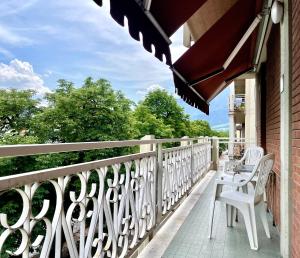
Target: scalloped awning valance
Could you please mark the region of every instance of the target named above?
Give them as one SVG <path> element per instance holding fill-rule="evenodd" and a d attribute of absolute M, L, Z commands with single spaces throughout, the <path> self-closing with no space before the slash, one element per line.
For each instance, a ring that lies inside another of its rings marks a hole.
<path fill-rule="evenodd" d="M 173 72 L 174 82 L 178 95 L 189 104 L 208 114 L 209 110 L 209 102 L 219 93 L 236 77 L 254 68 L 254 60 L 259 24 L 262 18 L 260 14 L 262 12 L 263 0 L 223 0 L 222 4 L 215 0 L 189 0 L 185 1 L 179 0 L 110 0 L 110 14 L 120 25 L 124 26 L 125 16 L 128 21 L 129 33 L 136 40 L 141 40 L 140 35 L 142 33 L 143 46 L 147 51 L 152 52 L 152 45 L 155 49 L 155 56 L 161 61 L 165 60 Z M 171 62 L 170 43 L 169 37 L 185 23 L 189 26 L 196 36 L 194 36 L 195 43 L 174 63 Z M 98 5 L 102 5 L 102 0 L 94 0 Z M 203 21 L 204 13 L 207 20 Z"/>

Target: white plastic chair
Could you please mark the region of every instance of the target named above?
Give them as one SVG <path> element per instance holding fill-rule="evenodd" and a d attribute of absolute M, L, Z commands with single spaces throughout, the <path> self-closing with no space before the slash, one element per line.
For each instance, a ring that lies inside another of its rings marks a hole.
<path fill-rule="evenodd" d="M 256 223 L 255 211 L 254 207 L 257 206 L 259 210 L 259 214 L 262 221 L 265 232 L 268 238 L 270 238 L 269 226 L 268 226 L 266 210 L 263 197 L 268 177 L 274 163 L 274 154 L 269 154 L 265 156 L 257 163 L 248 179 L 241 182 L 234 182 L 226 180 L 216 179 L 213 199 L 211 209 L 211 216 L 209 226 L 209 238 L 211 238 L 212 232 L 215 203 L 217 200 L 226 204 L 227 226 L 232 226 L 233 218 L 233 209 L 237 208 L 241 213 L 243 215 L 251 249 L 256 250 L 258 249 L 258 245 Z M 255 187 L 254 193 L 246 193 L 234 190 L 221 191 L 224 185 L 233 187 L 233 189 L 237 189 L 242 188 L 250 182 L 257 172 L 258 170 L 258 176 Z"/>
<path fill-rule="evenodd" d="M 264 152 L 263 148 L 262 147 L 254 146 L 256 147 L 251 147 L 247 148 L 243 156 L 240 160 L 234 160 L 226 161 L 224 164 L 223 173 L 226 174 L 232 175 L 233 170 L 238 170 L 239 167 L 244 166 L 255 166 L 263 156 Z"/>
<path fill-rule="evenodd" d="M 224 163 L 223 172 L 220 177 L 222 178 L 226 178 L 226 180 L 229 180 L 237 182 L 243 180 L 247 179 L 249 177 L 250 173 L 244 172 L 241 168 L 249 166 L 253 169 L 255 165 L 259 163 L 260 159 L 263 157 L 264 151 L 262 147 L 254 146 L 256 147 L 251 147 L 247 148 L 243 156 L 240 160 L 231 160 Z M 253 186 L 255 186 L 257 179 L 257 172 L 256 175 L 252 177 L 251 182 Z M 247 192 L 248 190 L 248 186 L 244 186 L 242 191 Z M 264 192 L 264 199 L 266 202 L 266 195 Z"/>

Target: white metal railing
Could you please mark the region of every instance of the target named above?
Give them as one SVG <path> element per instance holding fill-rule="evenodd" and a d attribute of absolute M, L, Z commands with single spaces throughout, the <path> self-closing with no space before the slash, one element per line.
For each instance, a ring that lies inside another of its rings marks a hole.
<path fill-rule="evenodd" d="M 237 138 L 231 139 L 227 137 L 222 137 L 224 138 L 218 138 L 219 144 L 219 146 L 223 145 L 224 147 L 225 145 L 228 151 L 229 158 L 240 157 L 242 156 L 246 148 L 257 144 L 255 139 Z M 229 152 L 230 148 L 232 151 L 232 153 Z"/>
<path fill-rule="evenodd" d="M 4 213 L 0 213 L 0 256 L 6 254 L 12 256 L 33 257 L 97 257 L 124 257 L 138 246 L 142 239 L 152 230 L 159 226 L 163 217 L 192 187 L 209 169 L 211 162 L 211 140 L 207 138 L 184 139 L 177 139 L 88 143 L 50 144 L 35 145 L 7 146 L 0 147 L 0 157 L 17 156 L 23 156 L 52 153 L 131 146 L 146 144 L 155 144 L 155 151 L 128 155 L 54 168 L 14 175 L 0 178 L 0 203 L 4 204 L 10 201 L 19 202 L 21 209 L 20 215 L 14 214 L 13 218 Z M 185 146 L 163 149 L 163 143 L 175 142 L 185 142 Z M 41 190 L 45 191 L 47 196 L 41 197 L 36 207 L 35 200 L 37 193 Z M 14 248 L 9 248 L 7 244 L 13 238 Z M 20 199 L 8 199 L 13 194 Z"/>

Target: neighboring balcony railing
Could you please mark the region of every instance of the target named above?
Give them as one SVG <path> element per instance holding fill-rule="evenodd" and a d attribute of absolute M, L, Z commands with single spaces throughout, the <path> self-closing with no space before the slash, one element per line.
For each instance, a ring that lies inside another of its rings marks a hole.
<path fill-rule="evenodd" d="M 224 151 L 226 151 L 230 159 L 239 158 L 241 158 L 243 155 L 246 149 L 246 148 L 251 146 L 256 145 L 256 141 L 253 139 L 237 138 L 231 139 L 227 137 L 222 137 L 224 138 L 217 138 L 219 139 L 220 149 Z"/>
<path fill-rule="evenodd" d="M 235 94 L 234 103 L 234 110 L 237 111 L 244 111 L 245 109 L 245 94 Z"/>
<path fill-rule="evenodd" d="M 185 139 L 178 139 L 104 142 L 5 146 L 0 147 L 0 157 L 26 156 L 40 154 L 90 150 L 151 144 L 155 151 L 151 151 L 106 159 L 47 169 L 9 176 L 0 178 L 0 202 L 2 207 L 11 202 L 20 206 L 20 214 L 14 213 L 13 217 L 2 211 L 0 215 L 0 255 L 30 257 L 87 257 L 125 257 L 134 251 L 142 241 L 159 227 L 164 218 L 206 173 L 210 169 L 211 163 L 212 140 L 208 138 Z M 180 142 L 182 147 L 164 148 L 162 144 Z"/>

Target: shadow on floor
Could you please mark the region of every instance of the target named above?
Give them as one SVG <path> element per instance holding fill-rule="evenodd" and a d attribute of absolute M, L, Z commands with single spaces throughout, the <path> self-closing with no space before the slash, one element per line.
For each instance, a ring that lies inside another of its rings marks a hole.
<path fill-rule="evenodd" d="M 276 228 L 272 226 L 272 219 L 270 215 L 268 216 L 271 236 L 271 239 L 268 239 L 265 234 L 263 227 L 258 217 L 257 222 L 259 250 L 257 252 L 250 249 L 249 243 L 243 219 L 241 215 L 239 217 L 239 223 L 234 223 L 233 227 L 226 227 L 225 206 L 217 201 L 216 206 L 213 233 L 213 237 L 210 241 L 208 238 L 208 232 L 209 210 L 211 197 L 211 193 L 214 179 L 212 180 L 194 207 L 166 250 L 163 256 L 165 258 L 178 257 L 194 258 L 198 257 L 205 258 L 268 258 L 273 258 L 280 257 L 280 243 L 279 234 Z"/>

